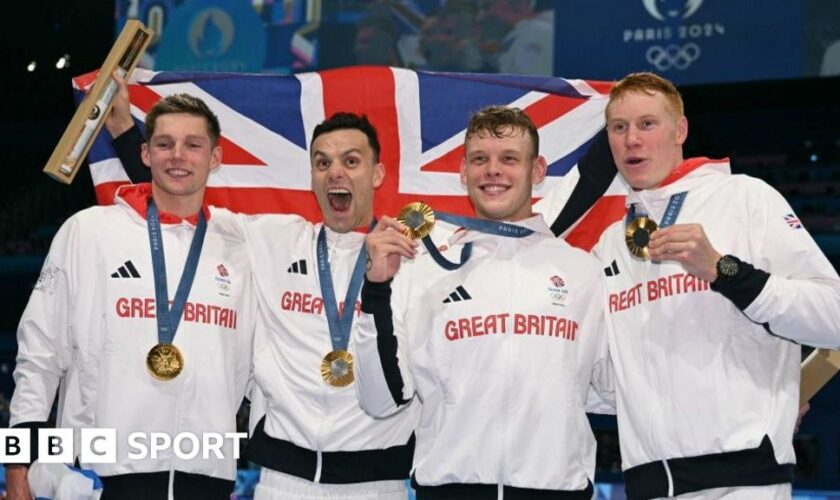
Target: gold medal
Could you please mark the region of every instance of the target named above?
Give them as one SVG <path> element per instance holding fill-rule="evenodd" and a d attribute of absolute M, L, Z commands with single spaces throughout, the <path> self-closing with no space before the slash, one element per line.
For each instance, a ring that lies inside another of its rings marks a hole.
<path fill-rule="evenodd" d="M 658 228 L 657 224 L 652 220 L 646 217 L 637 217 L 628 224 L 625 230 L 625 242 L 630 252 L 636 257 L 641 259 L 645 259 L 649 258 L 648 245 L 650 241 L 650 237 Z"/>
<path fill-rule="evenodd" d="M 147 355 L 146 364 L 149 371 L 154 378 L 164 381 L 172 380 L 180 374 L 183 369 L 184 363 L 183 357 L 178 348 L 172 344 L 160 343 L 152 348 Z"/>
<path fill-rule="evenodd" d="M 402 208 L 396 218 L 401 223 L 407 227 L 406 235 L 413 239 L 422 239 L 430 234 L 435 224 L 435 218 L 434 213 L 430 206 L 422 202 L 415 202 L 409 204 Z"/>
<path fill-rule="evenodd" d="M 321 364 L 321 373 L 322 377 L 327 384 L 336 387 L 345 387 L 353 383 L 354 379 L 353 368 L 353 356 L 348 352 L 344 350 L 333 350 L 324 357 Z"/>

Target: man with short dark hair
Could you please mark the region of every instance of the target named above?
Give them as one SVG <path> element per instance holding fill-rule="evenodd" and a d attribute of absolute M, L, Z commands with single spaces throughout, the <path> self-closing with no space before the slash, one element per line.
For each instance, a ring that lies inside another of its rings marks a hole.
<path fill-rule="evenodd" d="M 265 399 L 266 413 L 256 426 L 248 448 L 248 458 L 263 467 L 255 495 L 257 499 L 312 499 L 345 498 L 396 500 L 408 497 L 404 481 L 408 477 L 414 446 L 413 432 L 418 416 L 413 408 L 387 419 L 373 419 L 358 407 L 354 389 L 354 347 L 349 333 L 358 314 L 358 299 L 366 257 L 363 247 L 364 236 L 373 223 L 373 191 L 382 184 L 386 171 L 379 160 L 379 144 L 376 131 L 365 116 L 338 112 L 315 128 L 310 147 L 312 187 L 325 222 L 314 224 L 292 215 L 267 215 L 251 217 L 243 225 L 254 266 L 262 270 L 255 275 L 261 310 L 261 325 L 255 337 L 254 368 L 256 382 Z"/>
<path fill-rule="evenodd" d="M 688 499 L 790 499 L 795 457 L 792 440 L 798 410 L 801 343 L 836 349 L 840 344 L 840 278 L 781 195 L 762 181 L 742 175 L 731 175 L 729 161 L 682 157 L 689 128 L 680 94 L 672 83 L 652 73 L 629 74 L 612 88 L 606 114 L 609 143 L 619 172 L 632 189 L 627 198 L 628 216 L 605 231 L 594 251 L 605 265 L 610 351 L 615 364 L 618 420 L 622 459 L 628 498 L 641 499 L 675 496 Z"/>
<path fill-rule="evenodd" d="M 366 241 L 370 259 L 362 292 L 362 312 L 355 342 L 358 365 L 358 392 L 361 406 L 373 416 L 384 417 L 419 405 L 421 412 L 412 478 L 419 498 L 437 499 L 464 498 L 592 499 L 595 462 L 595 440 L 583 409 L 610 411 L 611 390 L 606 336 L 603 331 L 603 284 L 597 259 L 555 237 L 540 215 L 532 213 L 531 190 L 546 177 L 546 160 L 539 155 L 537 129 L 522 110 L 494 105 L 474 114 L 467 129 L 461 175 L 478 219 L 464 219 L 465 230 L 455 232 L 442 252 L 429 245 L 429 254 L 418 255 L 417 242 L 406 237 L 407 226 L 385 216 Z M 589 393 L 591 384 L 599 389 L 602 400 Z"/>
<path fill-rule="evenodd" d="M 149 445 L 154 433 L 165 433 L 170 437 L 191 432 L 201 441 L 205 433 L 235 433 L 235 418 L 249 378 L 255 307 L 253 297 L 251 267 L 233 214 L 224 209 L 209 208 L 203 201 L 208 176 L 221 163 L 218 120 L 201 100 L 182 93 L 166 97 L 153 107 L 145 120 L 148 139 L 141 152 L 142 161 L 151 169 L 152 183 L 126 186 L 117 191 L 116 206 L 99 206 L 80 211 L 63 224 L 55 238 L 18 329 L 19 348 L 15 373 L 16 388 L 11 402 L 11 424 L 15 427 L 39 428 L 45 426 L 58 390 L 57 427 L 74 429 L 78 454 L 79 432 L 84 428 L 116 428 L 116 457 L 114 462 L 85 464 L 103 478 L 103 499 L 227 499 L 233 490 L 236 468 L 233 439 L 224 439 L 219 455 L 202 448 L 194 459 L 180 458 L 171 447 L 154 456 L 132 457 L 129 434 L 141 432 L 141 441 Z M 25 466 L 8 466 L 9 498 L 29 498 Z"/>

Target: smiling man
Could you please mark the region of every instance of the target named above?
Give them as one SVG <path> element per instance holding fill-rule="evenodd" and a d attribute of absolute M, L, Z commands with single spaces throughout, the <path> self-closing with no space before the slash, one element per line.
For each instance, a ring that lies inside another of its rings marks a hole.
<path fill-rule="evenodd" d="M 478 218 L 464 221 L 466 228 L 451 236 L 448 251 L 417 255 L 417 243 L 405 236 L 403 225 L 386 216 L 366 240 L 370 260 L 362 293 L 362 311 L 356 341 L 360 405 L 373 416 L 383 417 L 421 405 L 413 474 L 418 499 L 544 499 L 592 499 L 596 444 L 583 409 L 610 411 L 589 389 L 595 384 L 606 401 L 612 400 L 607 345 L 603 327 L 601 271 L 595 258 L 556 239 L 540 215 L 532 213 L 531 188 L 546 177 L 546 161 L 539 153 L 539 137 L 532 121 L 520 109 L 494 106 L 476 112 L 468 124 L 461 175 Z M 453 271 L 444 270 L 437 263 L 460 256 Z"/>
<path fill-rule="evenodd" d="M 795 457 L 792 441 L 799 397 L 800 343 L 835 349 L 840 345 L 840 278 L 780 194 L 762 181 L 742 175 L 731 175 L 728 159 L 683 158 L 683 147 L 689 131 L 680 94 L 670 82 L 650 72 L 629 75 L 612 88 L 606 114 L 609 143 L 620 174 L 633 189 L 627 198 L 628 218 L 609 227 L 594 250 L 607 268 L 608 318 L 611 357 L 615 361 L 618 417 L 622 462 L 629 499 L 674 497 L 690 499 L 790 499 Z"/>
<path fill-rule="evenodd" d="M 249 377 L 255 307 L 250 263 L 233 214 L 224 209 L 208 208 L 203 200 L 208 177 L 221 161 L 219 120 L 200 99 L 184 94 L 169 96 L 157 103 L 146 116 L 146 140 L 140 155 L 151 171 L 152 183 L 124 186 L 117 194 L 115 206 L 91 207 L 72 216 L 57 233 L 18 329 L 19 346 L 10 414 L 12 426 L 35 428 L 45 426 L 58 391 L 57 425 L 77 433 L 83 428 L 116 428 L 116 454 L 112 462 L 85 464 L 103 477 L 103 499 L 228 499 L 233 489 L 236 470 L 233 442 L 227 439 L 219 457 L 205 449 L 190 460 L 177 455 L 171 447 L 154 456 L 132 457 L 128 434 L 139 432 L 147 444 L 155 432 L 173 437 L 190 432 L 200 440 L 207 432 L 222 436 L 236 431 L 235 420 Z M 24 466 L 8 466 L 8 498 L 30 498 Z M 229 286 L 224 291 L 217 285 L 220 274 Z"/>

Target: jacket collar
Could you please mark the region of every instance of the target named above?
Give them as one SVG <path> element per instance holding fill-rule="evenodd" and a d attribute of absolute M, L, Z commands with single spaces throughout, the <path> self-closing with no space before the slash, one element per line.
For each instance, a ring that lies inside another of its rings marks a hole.
<path fill-rule="evenodd" d="M 458 228 L 450 237 L 448 242 L 450 246 L 457 244 L 463 244 L 474 241 L 484 240 L 490 238 L 497 238 L 497 236 L 473 230 L 467 230 L 463 228 Z M 510 224 L 527 228 L 533 230 L 535 234 L 552 237 L 555 237 L 540 214 L 535 214 L 528 218 L 516 222 L 502 221 Z"/>
<path fill-rule="evenodd" d="M 729 159 L 710 159 L 706 157 L 688 158 L 672 171 L 658 187 L 639 191 L 630 190 L 625 200 L 626 206 L 641 202 L 644 206 L 648 202 L 670 197 L 674 193 L 689 190 L 699 182 L 704 182 L 710 176 L 731 175 Z"/>
<path fill-rule="evenodd" d="M 152 197 L 152 187 L 150 183 L 143 183 L 139 184 L 132 184 L 121 186 L 118 190 L 115 196 L 115 203 L 129 207 L 145 220 L 147 215 L 148 202 Z M 198 213 L 184 218 L 178 216 L 167 212 L 160 211 L 159 215 L 161 224 L 178 224 L 186 222 L 193 226 L 197 225 L 198 219 Z M 210 220 L 211 213 L 208 206 L 204 200 L 201 209 L 204 213 L 206 220 Z"/>

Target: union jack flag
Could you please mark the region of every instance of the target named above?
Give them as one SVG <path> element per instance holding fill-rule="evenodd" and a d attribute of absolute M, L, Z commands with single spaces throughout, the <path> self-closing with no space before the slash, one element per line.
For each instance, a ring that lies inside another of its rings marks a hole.
<path fill-rule="evenodd" d="M 152 105 L 163 96 L 184 92 L 202 98 L 218 116 L 222 125 L 223 165 L 208 179 L 207 202 L 245 213 L 297 213 L 313 221 L 321 220 L 316 200 L 311 192 L 308 147 L 314 126 L 339 110 L 366 114 L 378 131 L 386 173 L 384 184 L 376 193 L 375 213 L 395 215 L 408 202 L 423 200 L 438 210 L 469 215 L 473 212 L 459 178 L 466 124 L 471 113 L 490 104 L 505 104 L 523 108 L 539 128 L 541 152 L 549 163 L 549 177 L 533 194 L 543 198 L 542 211 L 552 218 L 558 214 L 578 177 L 575 165 L 604 125 L 604 111 L 609 84 L 604 82 L 523 76 L 419 72 L 390 67 L 352 67 L 290 76 L 212 73 L 177 73 L 136 70 L 129 88 L 133 114 L 139 126 Z M 623 215 L 623 186 L 617 181 L 566 237 L 570 243 L 589 250 L 605 227 Z M 107 132 L 97 138 L 88 155 L 98 200 L 102 204 L 112 203 L 117 187 L 130 181 L 110 144 Z M 74 78 L 75 89 L 83 89 L 95 80 L 96 72 Z"/>
<path fill-rule="evenodd" d="M 784 216 L 786 222 L 791 228 L 796 229 L 800 229 L 803 227 L 799 218 L 793 213 L 789 213 Z"/>

